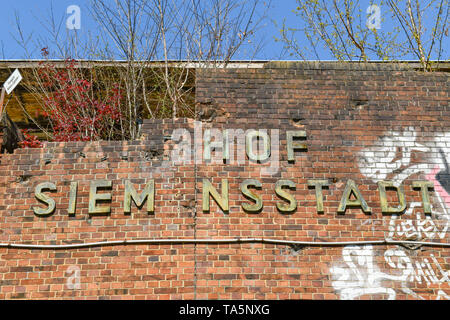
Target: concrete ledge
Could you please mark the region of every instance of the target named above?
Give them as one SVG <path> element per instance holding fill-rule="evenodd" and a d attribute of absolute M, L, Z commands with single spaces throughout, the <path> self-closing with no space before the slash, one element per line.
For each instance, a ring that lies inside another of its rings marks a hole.
<path fill-rule="evenodd" d="M 169 67 L 178 68 L 203 69 L 258 69 L 262 68 L 269 69 L 292 69 L 315 70 L 341 70 L 364 71 L 396 71 L 421 70 L 421 64 L 417 61 L 400 61 L 396 62 L 388 61 L 384 62 L 380 61 L 367 62 L 349 61 L 274 61 L 262 60 L 244 61 L 231 61 L 226 64 L 220 63 L 211 63 L 195 61 L 168 61 Z M 0 60 L 0 69 L 29 68 L 34 68 L 38 67 L 41 60 Z M 128 63 L 125 61 L 111 61 L 79 60 L 81 68 L 90 68 L 96 66 L 124 66 Z M 436 71 L 443 72 L 450 72 L 450 61 L 443 61 L 435 64 Z M 160 68 L 166 65 L 164 61 L 151 61 L 147 62 L 142 62 L 149 68 Z M 65 63 L 61 60 L 50 60 L 58 67 L 64 67 Z"/>
<path fill-rule="evenodd" d="M 415 61 L 383 62 L 365 62 L 343 61 L 270 61 L 265 64 L 264 68 L 269 69 L 269 68 L 276 69 L 292 69 L 315 70 L 339 70 L 362 71 L 396 71 L 421 70 L 421 66 L 419 62 Z M 450 62 L 440 62 L 437 66 L 436 71 L 446 72 L 450 72 Z"/>

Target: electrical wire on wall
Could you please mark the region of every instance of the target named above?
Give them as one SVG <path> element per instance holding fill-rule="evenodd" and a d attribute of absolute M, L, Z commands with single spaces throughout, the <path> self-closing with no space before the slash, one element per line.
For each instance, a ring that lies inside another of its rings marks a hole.
<path fill-rule="evenodd" d="M 229 244 L 236 243 L 240 244 L 249 243 L 258 243 L 280 245 L 286 245 L 296 247 L 304 247 L 313 246 L 317 247 L 336 246 L 361 245 L 392 245 L 415 246 L 450 247 L 450 243 L 418 241 L 391 240 L 387 239 L 381 240 L 355 241 L 331 242 L 305 241 L 296 241 L 276 239 L 264 238 L 219 238 L 215 239 L 211 238 L 200 239 L 192 238 L 181 238 L 167 239 L 160 238 L 158 239 L 146 239 L 124 240 L 100 241 L 96 242 L 71 244 L 51 245 L 8 243 L 0 243 L 0 248 L 29 249 L 40 249 L 44 250 L 49 249 L 59 250 L 64 249 L 74 249 L 105 246 L 130 245 L 149 244 L 210 244 Z"/>

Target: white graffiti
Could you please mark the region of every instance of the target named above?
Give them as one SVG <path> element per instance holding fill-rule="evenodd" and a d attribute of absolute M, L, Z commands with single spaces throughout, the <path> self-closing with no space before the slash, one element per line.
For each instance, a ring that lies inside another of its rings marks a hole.
<path fill-rule="evenodd" d="M 361 151 L 358 156 L 358 164 L 361 174 L 376 183 L 382 180 L 392 180 L 398 187 L 405 180 L 413 175 L 419 175 L 433 183 L 434 192 L 430 192 L 430 196 L 432 211 L 431 215 L 424 215 L 422 202 L 408 202 L 407 210 L 401 215 L 392 214 L 389 218 L 387 239 L 399 238 L 413 241 L 437 239 L 446 239 L 450 225 L 450 197 L 449 193 L 450 183 L 450 171 L 446 154 L 450 154 L 450 132 L 429 134 L 427 131 L 422 134 L 424 141 L 418 142 L 418 135 L 412 126 L 401 132 L 390 132 L 376 142 L 375 146 Z M 346 267 L 334 266 L 330 269 L 334 277 L 338 277 L 333 283 L 333 287 L 338 291 L 342 299 L 352 299 L 371 292 L 386 293 L 389 299 L 394 299 L 399 291 L 419 299 L 425 298 L 409 288 L 412 283 L 431 285 L 449 283 L 450 274 L 442 268 L 433 254 L 421 260 L 413 259 L 402 249 L 389 249 L 384 252 L 385 263 L 391 268 L 392 272 L 382 274 L 369 256 L 374 254 L 371 246 L 365 247 L 352 247 L 343 250 L 342 254 Z M 445 291 L 438 289 L 436 299 L 449 299 L 449 295 Z M 356 266 L 354 261 L 365 262 Z M 389 282 L 399 282 L 401 285 L 395 285 Z M 360 279 L 355 275 L 360 274 Z"/>
<path fill-rule="evenodd" d="M 341 253 L 346 266 L 344 267 L 336 266 L 331 268 L 330 270 L 334 278 L 332 282 L 333 287 L 338 291 L 341 299 L 346 300 L 352 300 L 363 295 L 382 294 L 386 294 L 388 299 L 391 300 L 395 299 L 396 295 L 395 290 L 381 286 L 380 281 L 382 274 L 373 262 L 373 251 L 372 246 L 358 247 L 360 246 L 346 246 Z"/>
<path fill-rule="evenodd" d="M 368 246 L 348 246 L 343 249 L 342 255 L 345 266 L 334 266 L 330 269 L 333 278 L 332 281 L 333 288 L 337 291 L 341 299 L 350 300 L 366 295 L 384 295 L 386 299 L 392 300 L 396 298 L 397 292 L 391 286 L 381 285 L 385 281 L 400 282 L 400 291 L 420 299 L 425 299 L 416 293 L 408 287 L 408 283 L 417 282 L 420 284 L 437 284 L 450 283 L 450 272 L 445 271 L 432 253 L 429 258 L 423 258 L 422 261 L 412 261 L 405 251 L 400 249 L 395 250 L 391 249 L 385 251 L 384 256 L 385 261 L 392 269 L 392 274 L 382 273 L 374 260 L 373 246 Z M 448 299 L 449 297 L 443 290 L 439 290 L 435 299 Z"/>
<path fill-rule="evenodd" d="M 422 172 L 432 168 L 427 164 L 417 164 L 411 165 L 411 155 L 413 151 L 428 152 L 431 150 L 424 145 L 416 142 L 416 133 L 412 127 L 410 127 L 403 132 L 392 132 L 378 141 L 377 146 L 363 150 L 359 155 L 358 159 L 358 163 L 360 171 L 365 177 L 372 179 L 375 183 L 382 180 L 386 180 L 389 174 L 394 174 L 399 171 L 394 177 L 390 179 L 399 184 L 408 177 L 415 173 Z"/>
<path fill-rule="evenodd" d="M 421 261 L 412 261 L 403 250 L 397 250 L 389 249 L 384 252 L 385 260 L 389 266 L 402 271 L 401 275 L 397 276 L 391 276 L 391 279 L 406 282 L 418 282 L 420 285 L 423 282 L 427 284 L 438 284 L 448 282 L 450 282 L 449 276 L 449 272 L 444 271 L 433 254 L 430 254 L 431 261 L 427 258 L 425 258 Z M 393 259 L 397 259 L 396 263 Z"/>
<path fill-rule="evenodd" d="M 445 300 L 450 300 L 450 295 L 445 294 L 445 292 L 441 290 L 438 291 L 438 295 L 436 299 L 436 300 L 447 299 Z"/>
<path fill-rule="evenodd" d="M 395 237 L 404 238 L 408 240 L 414 240 L 433 239 L 437 238 L 444 239 L 450 224 L 450 220 L 441 220 L 445 223 L 442 228 L 434 222 L 431 216 L 423 214 L 422 205 L 420 202 L 412 202 L 406 211 L 403 218 L 408 217 L 407 219 L 402 219 L 397 215 L 392 215 L 389 224 L 389 231 L 388 238 L 392 239 Z M 416 213 L 416 219 L 412 219 L 414 210 Z"/>
<path fill-rule="evenodd" d="M 450 196 L 447 191 L 450 181 L 444 178 L 438 181 L 439 173 L 450 177 L 446 156 L 450 151 L 450 133 L 435 133 L 430 141 L 422 143 L 417 142 L 417 134 L 413 127 L 409 127 L 401 132 L 390 132 L 376 142 L 375 146 L 361 151 L 358 157 L 358 164 L 361 174 L 375 182 L 383 180 L 392 180 L 397 186 L 412 175 L 419 173 L 423 174 L 427 180 L 432 181 L 434 185 L 434 191 L 431 195 L 432 205 L 432 215 L 430 216 L 420 213 L 421 204 L 417 202 L 409 203 L 405 215 L 392 215 L 389 222 L 389 233 L 388 238 L 400 237 L 410 240 L 433 239 L 437 238 L 444 239 L 450 226 Z M 422 153 L 421 157 L 415 156 L 416 161 L 411 161 L 415 152 Z"/>

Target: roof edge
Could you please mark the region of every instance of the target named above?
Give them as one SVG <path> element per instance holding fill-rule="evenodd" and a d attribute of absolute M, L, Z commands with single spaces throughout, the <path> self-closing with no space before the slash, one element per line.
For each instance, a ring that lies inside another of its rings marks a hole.
<path fill-rule="evenodd" d="M 204 68 L 250 69 L 258 69 L 262 68 L 269 69 L 289 69 L 324 70 L 333 70 L 376 71 L 387 70 L 391 71 L 422 70 L 420 62 L 412 60 L 396 61 L 371 61 L 367 62 L 351 61 L 307 61 L 285 60 L 238 60 L 225 63 L 221 62 L 179 61 L 139 61 L 135 64 L 142 64 L 146 67 L 153 68 L 158 68 L 168 66 L 172 68 L 189 68 L 193 69 Z M 45 61 L 54 63 L 56 67 L 65 67 L 65 60 L 0 60 L 0 69 L 31 68 L 39 67 Z M 126 66 L 129 62 L 122 60 L 113 61 L 95 60 L 78 60 L 81 68 L 88 68 L 96 66 Z M 431 61 L 432 67 L 435 71 L 446 72 L 450 72 L 450 61 Z"/>

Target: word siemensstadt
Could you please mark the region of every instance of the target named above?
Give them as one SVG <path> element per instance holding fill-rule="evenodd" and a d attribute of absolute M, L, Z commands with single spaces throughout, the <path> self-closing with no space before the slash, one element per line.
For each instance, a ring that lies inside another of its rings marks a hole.
<path fill-rule="evenodd" d="M 378 181 L 378 187 L 380 199 L 381 212 L 389 214 L 402 213 L 406 208 L 405 194 L 402 186 L 396 186 L 393 181 Z M 138 193 L 131 182 L 126 179 L 123 206 L 124 213 L 131 213 L 131 205 L 133 200 L 137 207 L 142 208 L 147 201 L 146 211 L 154 214 L 155 193 L 154 180 L 150 179 L 141 193 Z M 202 180 L 202 211 L 208 214 L 210 210 L 210 198 L 214 200 L 224 213 L 229 213 L 229 187 L 228 179 L 221 179 L 221 194 L 207 178 Z M 99 201 L 105 202 L 113 200 L 111 193 L 98 193 L 99 189 L 112 189 L 112 182 L 107 180 L 96 180 L 90 182 L 88 213 L 92 215 L 101 214 L 107 214 L 111 212 L 111 207 L 105 204 L 99 205 Z M 354 181 L 348 179 L 336 213 L 344 215 L 347 208 L 360 208 L 365 214 L 370 214 L 371 210 Z M 278 180 L 275 184 L 275 192 L 281 201 L 277 202 L 276 206 L 280 213 L 293 213 L 297 207 L 297 202 L 294 196 L 288 191 L 296 188 L 295 183 L 290 180 Z M 248 203 L 241 203 L 243 210 L 249 213 L 259 213 L 263 207 L 263 201 L 260 195 L 250 189 L 260 189 L 262 186 L 261 182 L 255 179 L 246 179 L 240 185 L 240 192 L 252 202 Z M 35 197 L 47 207 L 33 207 L 34 213 L 39 216 L 51 215 L 55 211 L 56 205 L 55 200 L 43 191 L 56 191 L 56 184 L 49 182 L 44 182 L 37 185 L 35 189 Z M 308 187 L 315 189 L 317 213 L 324 213 L 323 196 L 323 189 L 330 185 L 329 180 L 307 180 Z M 433 187 L 431 181 L 413 181 L 413 188 L 419 189 L 421 194 L 424 213 L 431 214 L 431 205 L 428 190 Z M 68 215 L 74 215 L 76 211 L 77 194 L 78 182 L 71 182 L 70 187 L 68 210 Z M 393 189 L 397 194 L 398 204 L 395 208 L 387 202 L 387 189 Z"/>
<path fill-rule="evenodd" d="M 381 212 L 389 214 L 403 213 L 406 208 L 405 194 L 402 185 L 396 185 L 393 181 L 378 181 Z M 141 193 L 138 193 L 130 181 L 125 181 L 123 208 L 125 214 L 131 213 L 131 207 L 133 200 L 137 207 L 142 208 L 147 201 L 146 211 L 154 214 L 155 184 L 153 179 L 149 179 Z M 111 213 L 111 207 L 104 203 L 112 200 L 112 195 L 103 189 L 112 189 L 112 182 L 107 180 L 95 180 L 90 182 L 88 213 L 92 215 L 102 215 Z M 208 179 L 202 179 L 202 211 L 207 214 L 210 210 L 210 198 L 214 200 L 224 213 L 229 213 L 229 185 L 227 179 L 222 179 L 220 194 Z M 370 214 L 371 210 L 354 181 L 349 179 L 346 183 L 337 212 L 344 215 L 347 208 L 361 208 L 364 213 Z M 240 185 L 240 191 L 250 202 L 240 204 L 244 211 L 250 213 L 258 213 L 262 211 L 263 203 L 262 197 L 251 189 L 262 189 L 262 183 L 256 179 L 246 179 Z M 278 180 L 275 184 L 275 193 L 282 200 L 277 202 L 276 206 L 280 213 L 293 213 L 297 207 L 297 201 L 290 191 L 295 190 L 296 184 L 290 180 Z M 35 196 L 45 207 L 33 207 L 34 213 L 39 216 L 51 215 L 55 210 L 56 206 L 55 200 L 47 193 L 57 190 L 56 185 L 51 182 L 42 182 L 35 187 Z M 305 131 L 286 131 L 286 141 L 288 161 L 295 161 L 294 152 L 308 149 L 299 139 L 307 137 Z M 263 139 L 264 154 L 270 154 L 269 136 L 261 131 L 252 131 L 247 137 L 246 152 L 249 159 L 261 160 L 254 152 L 252 148 L 252 138 Z M 329 187 L 330 182 L 326 180 L 307 180 L 308 187 L 315 190 L 316 205 L 317 213 L 324 213 L 323 189 Z M 412 187 L 420 190 L 424 212 L 426 214 L 431 214 L 431 205 L 428 190 L 434 187 L 431 181 L 413 181 Z M 69 200 L 67 210 L 69 215 L 76 214 L 78 182 L 72 181 L 70 185 Z M 395 208 L 389 205 L 387 197 L 387 190 L 396 191 L 398 204 Z M 205 158 L 210 160 L 211 142 L 209 138 L 205 143 Z M 230 156 L 228 152 L 224 152 L 224 159 Z M 214 147 L 220 147 L 225 145 L 217 143 Z M 99 189 L 103 190 L 100 194 Z"/>

